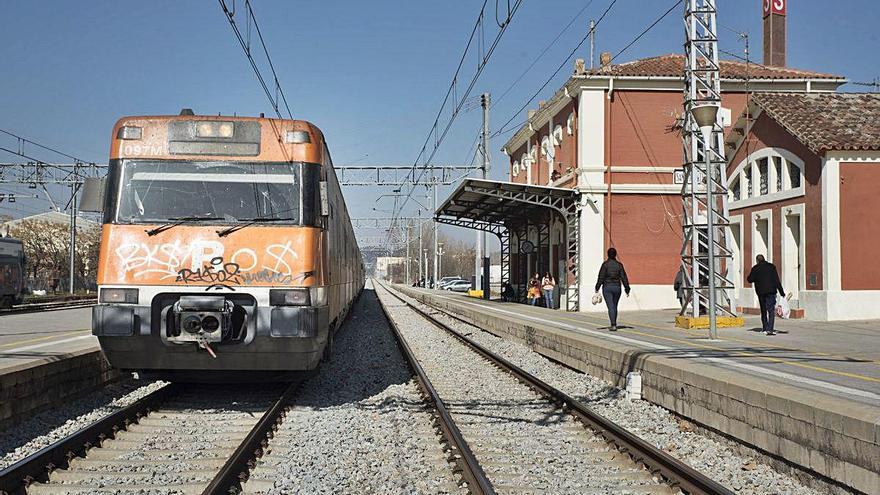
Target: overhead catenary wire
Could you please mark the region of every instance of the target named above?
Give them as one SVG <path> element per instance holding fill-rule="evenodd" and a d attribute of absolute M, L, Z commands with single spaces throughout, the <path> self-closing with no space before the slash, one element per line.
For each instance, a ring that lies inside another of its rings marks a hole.
<path fill-rule="evenodd" d="M 609 63 L 611 63 L 635 44 L 646 34 L 664 19 L 676 8 L 681 4 L 683 0 L 677 0 L 672 6 L 649 25 L 624 47 L 611 57 Z"/>
<path fill-rule="evenodd" d="M 571 19 L 569 23 L 564 27 L 550 43 L 546 45 L 543 49 L 523 72 L 502 92 L 500 96 L 496 97 L 492 103 L 491 108 L 494 108 L 522 79 L 525 75 L 533 69 L 542 58 L 558 41 L 568 30 L 583 14 L 592 4 L 594 0 L 589 0 L 586 5 L 579 10 Z"/>
<path fill-rule="evenodd" d="M 70 171 L 56 165 L 49 163 L 43 161 L 28 155 L 20 151 L 16 151 L 5 147 L 0 147 L 0 151 L 2 151 L 24 158 L 33 162 L 37 165 L 41 166 L 55 169 L 66 173 L 70 172 Z M 75 171 L 71 173 L 76 177 L 79 178 L 80 174 Z M 83 163 L 83 165 L 93 165 L 95 164 L 90 162 L 88 163 Z"/>
<path fill-rule="evenodd" d="M 399 215 L 411 198 L 419 181 L 425 173 L 425 168 L 433 159 L 469 97 L 472 90 L 489 61 L 516 13 L 524 1 L 518 0 L 510 7 L 504 22 L 499 24 L 501 28 L 487 49 L 481 41 L 479 52 L 480 56 L 476 70 L 461 97 L 458 99 L 458 84 L 459 76 L 472 46 L 485 21 L 485 11 L 488 0 L 484 1 L 446 93 L 432 125 L 406 179 L 412 178 L 413 185 L 400 204 L 395 204 L 395 217 Z M 456 100 L 449 119 L 444 128 L 440 131 L 440 120 L 451 98 Z M 417 178 L 415 174 L 420 162 L 424 165 Z M 434 141 L 433 148 L 429 154 L 428 149 L 433 137 Z"/>
<path fill-rule="evenodd" d="M 556 76 L 569 62 L 574 55 L 587 40 L 617 0 L 613 0 L 606 9 L 595 24 L 575 47 L 566 59 L 561 63 L 557 69 L 533 95 L 527 102 L 523 105 L 496 131 L 490 136 L 493 138 L 509 132 L 524 125 L 527 121 L 517 124 L 511 128 L 509 126 L 516 118 L 547 86 Z M 646 34 L 651 30 L 672 12 L 677 7 L 681 4 L 683 0 L 677 0 L 674 4 L 644 29 L 633 39 L 629 42 L 610 59 L 609 64 L 638 42 Z"/>
<path fill-rule="evenodd" d="M 542 92 L 567 64 L 584 43 L 588 40 L 590 36 L 601 23 L 618 0 L 612 0 L 601 15 L 594 25 L 573 49 L 557 68 L 523 105 L 516 110 L 507 121 L 494 132 L 491 137 L 495 137 L 507 131 L 507 126 L 511 124 L 517 117 Z"/>
<path fill-rule="evenodd" d="M 23 143 L 27 143 L 48 151 L 52 152 L 78 162 L 94 164 L 94 162 L 77 157 L 64 152 L 52 147 L 42 144 L 9 131 L 0 128 L 0 132 L 16 139 Z"/>
<path fill-rule="evenodd" d="M 225 0 L 218 1 L 258 80 L 278 119 L 284 119 L 279 108 L 279 103 L 283 103 L 289 119 L 293 117 L 279 80 L 266 44 L 258 24 L 249 0 L 244 0 L 248 33 L 247 38 L 242 34 L 235 19 L 235 0 L 233 0 L 233 7 L 230 12 Z M 274 90 L 276 94 L 274 97 L 261 71 L 252 55 L 249 35 L 251 22 L 253 24 L 271 72 L 274 84 Z"/>

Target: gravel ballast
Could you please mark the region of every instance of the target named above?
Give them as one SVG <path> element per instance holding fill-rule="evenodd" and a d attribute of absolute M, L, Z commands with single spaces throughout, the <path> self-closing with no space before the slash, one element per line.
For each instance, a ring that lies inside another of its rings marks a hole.
<path fill-rule="evenodd" d="M 625 398 L 625 392 L 602 380 L 553 362 L 523 345 L 500 338 L 489 332 L 447 316 L 405 295 L 399 294 L 406 300 L 423 309 L 432 309 L 434 316 L 458 331 L 546 382 L 580 401 L 602 415 L 738 493 L 745 495 L 816 495 L 823 493 L 804 485 L 790 475 L 778 472 L 755 456 L 741 455 L 743 447 L 730 441 L 720 441 L 698 432 L 692 424 L 675 416 L 667 410 L 643 400 L 630 400 Z"/>
<path fill-rule="evenodd" d="M 0 434 L 0 470 L 73 433 L 164 386 L 164 382 L 142 382 L 131 380 L 121 382 L 112 383 L 98 390 L 43 411 L 17 424 L 15 428 L 8 428 Z"/>
<path fill-rule="evenodd" d="M 376 493 L 463 493 L 434 425 L 430 407 L 425 403 L 379 307 L 374 291 L 367 288 L 353 309 L 349 319 L 336 334 L 332 361 L 322 364 L 318 375 L 303 385 L 274 438 L 244 487 L 245 493 Z"/>
<path fill-rule="evenodd" d="M 28 490 L 30 494 L 79 493 L 184 493 L 201 492 L 262 415 L 280 395 L 283 388 L 278 385 L 257 386 L 203 385 L 187 386 L 161 403 L 159 408 L 102 444 L 89 450 L 84 458 L 73 459 L 67 469 L 55 471 L 50 475 L 49 483 L 32 485 Z"/>
<path fill-rule="evenodd" d="M 534 392 L 511 375 L 498 369 L 488 361 L 380 289 L 379 293 L 393 319 L 430 379 L 496 490 L 504 492 L 511 490 L 533 493 L 563 494 L 576 493 L 611 494 L 628 493 L 673 493 L 670 489 L 654 478 L 648 471 L 632 462 L 628 456 L 619 452 L 573 417 Z"/>

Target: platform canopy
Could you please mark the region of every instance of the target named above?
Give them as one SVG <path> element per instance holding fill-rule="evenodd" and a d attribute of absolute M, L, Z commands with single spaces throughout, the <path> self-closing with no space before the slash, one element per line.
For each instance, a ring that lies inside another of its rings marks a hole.
<path fill-rule="evenodd" d="M 495 231 L 490 228 L 480 228 L 480 226 L 504 224 L 507 219 L 520 218 L 543 208 L 552 208 L 564 215 L 569 212 L 573 213 L 578 209 L 579 193 L 576 189 L 561 188 L 470 178 L 466 178 L 437 210 L 434 214 L 438 221 L 482 230 Z M 474 225 L 467 225 L 469 220 Z"/>
<path fill-rule="evenodd" d="M 441 223 L 491 232 L 498 236 L 501 243 L 502 283 L 509 281 L 510 267 L 510 233 L 514 232 L 521 241 L 528 233 L 528 229 L 538 227 L 539 235 L 549 239 L 549 223 L 546 219 L 556 216 L 562 220 L 566 227 L 567 272 L 574 278 L 575 283 L 567 284 L 566 301 L 568 310 L 578 310 L 578 233 L 580 202 L 580 193 L 574 189 L 561 188 L 468 178 L 463 181 L 435 212 L 435 219 Z"/>

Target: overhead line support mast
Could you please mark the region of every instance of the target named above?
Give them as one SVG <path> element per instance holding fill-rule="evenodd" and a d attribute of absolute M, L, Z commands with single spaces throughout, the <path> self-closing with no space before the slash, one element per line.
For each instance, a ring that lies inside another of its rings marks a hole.
<path fill-rule="evenodd" d="M 709 315 L 711 336 L 715 337 L 714 315 L 736 316 L 731 292 L 734 287 L 728 275 L 732 260 L 729 230 L 728 193 L 723 128 L 719 123 L 717 110 L 721 103 L 720 73 L 716 19 L 716 0 L 686 0 L 684 16 L 686 35 L 685 51 L 686 61 L 684 79 L 684 108 L 682 128 L 684 159 L 684 182 L 682 186 L 683 224 L 683 243 L 681 251 L 681 268 L 684 274 L 685 295 L 680 312 L 680 316 L 697 318 L 702 315 Z M 713 106 L 715 111 L 702 130 L 694 113 L 695 108 L 709 110 Z"/>

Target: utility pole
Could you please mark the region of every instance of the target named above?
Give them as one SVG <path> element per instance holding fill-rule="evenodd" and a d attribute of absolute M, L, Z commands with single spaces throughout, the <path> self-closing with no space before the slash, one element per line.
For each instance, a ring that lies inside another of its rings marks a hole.
<path fill-rule="evenodd" d="M 591 19 L 590 24 L 589 33 L 588 31 L 590 42 L 590 69 L 594 68 L 595 39 L 595 21 Z"/>
<path fill-rule="evenodd" d="M 405 285 L 410 285 L 411 283 L 410 271 L 411 257 L 410 253 L 411 249 L 411 235 L 412 225 L 408 222 L 406 229 L 406 254 L 405 277 Z"/>
<path fill-rule="evenodd" d="M 418 236 L 419 240 L 418 245 L 418 252 L 416 253 L 418 258 L 418 263 L 419 279 L 422 280 L 423 278 L 423 264 L 422 260 L 423 260 L 422 252 L 423 248 L 422 235 L 422 226 L 423 224 L 421 220 L 419 222 L 419 231 Z"/>
<path fill-rule="evenodd" d="M 75 254 L 76 238 L 76 217 L 78 184 L 72 184 L 71 187 L 70 214 L 70 238 L 69 261 L 69 293 L 72 294 L 75 292 L 74 284 L 75 280 Z"/>
<path fill-rule="evenodd" d="M 434 217 L 438 205 L 437 204 L 438 199 L 437 192 L 438 185 L 435 179 L 432 186 L 433 192 L 432 216 L 433 226 L 433 255 L 434 259 L 433 270 L 433 279 L 435 286 L 439 278 L 439 257 L 438 242 L 439 224 Z"/>
<path fill-rule="evenodd" d="M 482 117 L 483 128 L 482 129 L 482 155 L 481 178 L 485 181 L 490 166 L 489 147 L 489 118 L 490 96 L 489 92 L 481 94 L 481 105 L 483 110 Z M 483 270 L 483 257 L 485 250 L 485 232 L 479 229 L 476 234 L 475 263 L 475 272 L 476 290 L 484 289 L 484 285 L 489 285 L 482 280 Z M 484 297 L 488 296 L 488 291 L 485 292 Z"/>
<path fill-rule="evenodd" d="M 686 52 L 683 128 L 682 135 L 685 153 L 684 168 L 685 175 L 682 187 L 683 223 L 683 245 L 681 251 L 681 269 L 685 277 L 684 284 L 686 296 L 679 315 L 684 320 L 701 317 L 703 307 L 708 318 L 710 339 L 717 339 L 717 317 L 735 317 L 735 309 L 729 291 L 734 288 L 728 274 L 732 257 L 729 232 L 729 213 L 727 203 L 726 161 L 722 127 L 718 121 L 721 93 L 716 27 L 716 0 L 687 0 L 685 4 Z"/>

